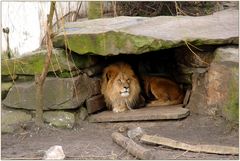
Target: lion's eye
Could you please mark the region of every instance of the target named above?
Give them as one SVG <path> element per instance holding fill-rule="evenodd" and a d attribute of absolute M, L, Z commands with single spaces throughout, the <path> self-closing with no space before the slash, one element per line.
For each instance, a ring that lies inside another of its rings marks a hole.
<path fill-rule="evenodd" d="M 127 79 L 127 83 L 130 83 L 130 79 Z"/>
<path fill-rule="evenodd" d="M 118 83 L 122 83 L 120 78 L 119 80 L 118 78 Z"/>

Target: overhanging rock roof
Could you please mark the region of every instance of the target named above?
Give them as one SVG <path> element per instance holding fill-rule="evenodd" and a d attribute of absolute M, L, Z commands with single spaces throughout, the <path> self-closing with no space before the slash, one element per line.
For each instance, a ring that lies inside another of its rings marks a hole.
<path fill-rule="evenodd" d="M 128 17 L 124 16 L 112 18 L 104 18 L 79 22 L 66 23 L 64 27 L 58 31 L 54 37 L 53 42 L 55 47 L 64 47 L 67 43 L 68 48 L 73 51 L 80 54 L 94 54 L 106 56 L 107 55 L 130 54 L 137 54 L 180 46 L 185 44 L 186 42 L 195 45 L 199 45 L 210 44 L 214 45 L 219 44 L 238 44 L 239 35 L 238 30 L 239 19 L 238 10 L 231 9 L 215 13 L 212 15 L 196 17 L 186 16 L 172 16 L 144 17 Z M 65 37 L 67 41 L 63 41 Z"/>

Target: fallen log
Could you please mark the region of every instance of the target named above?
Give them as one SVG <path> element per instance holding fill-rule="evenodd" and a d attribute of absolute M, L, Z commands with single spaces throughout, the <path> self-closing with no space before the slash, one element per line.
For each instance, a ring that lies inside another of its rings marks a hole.
<path fill-rule="evenodd" d="M 162 145 L 173 148 L 189 151 L 196 152 L 212 153 L 217 154 L 224 154 L 239 155 L 239 148 L 235 147 L 228 146 L 212 145 L 194 145 L 188 144 L 178 141 L 174 140 L 164 137 L 155 136 L 149 135 L 144 134 L 141 138 L 140 140 L 144 142 L 145 143 L 149 143 Z"/>
<path fill-rule="evenodd" d="M 112 133 L 112 137 L 113 141 L 128 151 L 128 152 L 134 156 L 135 156 L 139 159 L 147 160 L 151 160 L 156 158 L 152 152 L 152 151 L 141 146 L 136 143 L 132 140 L 128 138 L 117 132 L 113 132 L 115 133 Z"/>

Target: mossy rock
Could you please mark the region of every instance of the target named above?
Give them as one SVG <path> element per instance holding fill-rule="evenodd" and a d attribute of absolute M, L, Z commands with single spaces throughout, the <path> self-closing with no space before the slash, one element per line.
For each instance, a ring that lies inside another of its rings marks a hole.
<path fill-rule="evenodd" d="M 228 120 L 238 123 L 239 121 L 239 72 L 239 59 L 238 61 L 239 54 L 239 50 L 238 46 L 224 46 L 226 47 L 221 47 L 217 49 L 214 53 L 215 57 L 213 63 L 218 64 L 225 67 L 227 71 L 228 76 L 224 79 L 228 81 L 227 82 L 226 87 L 227 85 L 227 97 L 225 102 L 221 111 L 223 116 Z"/>
<path fill-rule="evenodd" d="M 13 125 L 25 122 L 31 121 L 32 117 L 33 116 L 24 110 L 18 110 L 7 108 L 2 108 L 1 113 L 1 127 L 2 133 L 10 133 L 14 132 L 15 128 L 17 128 L 13 126 Z"/>
<path fill-rule="evenodd" d="M 59 111 L 45 111 L 43 115 L 44 121 L 48 123 L 53 126 L 63 128 L 73 128 L 75 121 L 75 114 L 73 112 Z"/>
<path fill-rule="evenodd" d="M 177 45 L 170 41 L 164 41 L 160 40 L 158 41 L 153 38 L 144 36 L 138 36 L 127 34 L 126 34 L 119 32 L 106 32 L 108 33 L 104 33 L 93 35 L 69 35 L 67 40 L 69 49 L 70 49 L 80 54 L 95 54 L 104 56 L 111 55 L 118 55 L 119 53 L 132 54 L 141 54 L 146 52 L 153 51 L 160 49 L 165 49 L 173 47 L 180 46 L 181 45 Z M 63 45 L 61 41 L 65 38 L 62 34 L 61 36 L 55 38 L 55 43 L 56 47 L 62 47 Z"/>
<path fill-rule="evenodd" d="M 206 80 L 207 84 L 204 85 L 207 91 L 207 102 L 210 110 L 214 111 L 221 116 L 228 120 L 233 122 L 238 123 L 239 119 L 239 68 L 238 55 L 239 51 L 238 46 L 223 46 L 225 47 L 220 47 L 216 49 L 214 53 L 213 53 L 215 57 L 210 66 L 207 75 Z"/>
<path fill-rule="evenodd" d="M 44 67 L 45 59 L 46 53 L 47 55 L 47 50 L 38 50 L 18 58 L 8 59 L 6 59 L 2 60 L 1 67 L 1 75 L 31 75 L 40 74 L 42 71 Z M 71 54 L 66 54 L 65 50 L 61 49 L 53 49 L 53 54 L 51 58 L 51 63 L 49 67 L 49 72 L 60 71 L 60 72 L 65 71 L 70 71 L 75 70 L 78 68 L 85 68 L 93 65 L 97 63 L 97 58 L 93 56 L 88 55 L 84 56 L 80 56 L 73 53 L 70 55 Z"/>
<path fill-rule="evenodd" d="M 238 44 L 238 10 L 228 10 L 215 13 L 213 15 L 197 17 L 185 16 L 170 16 L 146 17 L 131 17 L 123 16 L 111 18 L 103 18 L 78 22 L 67 23 L 58 31 L 53 39 L 53 43 L 55 47 L 65 47 L 65 43 L 67 40 L 67 46 L 70 50 L 82 55 L 83 54 L 92 54 L 105 56 L 109 55 L 128 54 L 140 54 L 152 51 L 177 47 L 188 44 L 197 45 L 208 45 L 231 44 Z"/>

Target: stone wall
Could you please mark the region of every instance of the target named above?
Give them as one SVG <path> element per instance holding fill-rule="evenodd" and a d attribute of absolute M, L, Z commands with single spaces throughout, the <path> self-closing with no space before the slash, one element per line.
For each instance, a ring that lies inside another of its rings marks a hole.
<path fill-rule="evenodd" d="M 44 103 L 44 113 L 43 117 L 45 122 L 57 127 L 72 128 L 76 123 L 80 123 L 83 120 L 90 114 L 105 107 L 105 104 L 100 91 L 100 74 L 102 71 L 103 66 L 98 62 L 102 59 L 94 56 L 84 55 L 86 56 L 80 56 L 73 53 L 66 56 L 65 50 L 59 49 L 53 49 L 53 54 L 51 63 L 46 80 L 45 81 L 43 89 Z M 34 77 L 35 74 L 39 74 L 44 63 L 44 57 L 47 51 L 45 50 L 37 50 L 23 57 L 7 60 L 2 60 L 2 119 L 2 132 L 13 132 L 17 128 L 16 123 L 22 123 L 28 121 L 34 121 L 35 116 L 36 94 L 36 87 Z M 94 102 L 98 102 L 98 104 L 94 104 Z"/>
<path fill-rule="evenodd" d="M 134 61 L 140 63 L 141 68 L 155 68 L 154 71 L 160 72 L 165 70 L 171 66 L 166 66 L 169 62 L 156 66 L 160 62 L 166 61 L 168 59 L 176 59 L 171 63 L 177 62 L 173 72 L 176 81 L 183 86 L 185 90 L 189 89 L 191 93 L 189 101 L 186 107 L 190 109 L 190 112 L 195 113 L 214 116 L 220 116 L 225 118 L 230 121 L 238 122 L 238 46 L 221 46 L 199 46 L 190 50 L 185 46 L 170 50 L 170 52 L 174 52 L 172 56 L 165 58 L 161 61 L 161 55 L 158 56 L 158 60 L 154 61 L 145 57 L 135 56 Z M 102 57 L 87 56 L 75 57 L 74 61 L 79 63 L 72 64 L 71 68 L 64 67 L 62 64 L 53 70 L 53 68 L 49 68 L 49 73 L 44 85 L 44 121 L 54 126 L 67 128 L 71 128 L 76 124 L 87 118 L 88 114 L 94 113 L 106 107 L 100 91 L 101 78 L 100 78 L 105 62 Z M 12 132 L 16 127 L 14 124 L 34 120 L 36 99 L 35 92 L 36 89 L 34 79 L 34 74 L 39 72 L 38 68 L 35 69 L 36 65 L 43 65 L 32 61 L 31 57 L 37 56 L 34 54 L 26 57 L 8 61 L 2 64 L 2 132 Z M 59 55 L 61 62 L 69 61 L 71 65 L 72 61 L 64 56 L 64 52 L 60 49 L 56 49 L 61 52 L 65 60 Z M 20 67 L 24 70 L 14 70 L 11 66 L 15 62 Z M 13 73 L 7 75 L 6 67 Z M 43 54 L 47 51 L 41 50 L 41 53 Z M 52 62 L 53 67 L 57 61 Z M 164 57 L 163 51 L 161 51 L 162 57 Z M 154 55 L 149 54 L 149 58 Z M 114 59 L 106 58 L 110 59 L 110 63 Z M 142 61 L 147 59 L 147 63 Z M 27 74 L 23 73 L 25 71 L 29 72 Z M 129 57 L 131 56 L 125 56 L 125 59 Z M 123 59 L 118 56 L 117 59 Z M 169 54 L 169 50 L 165 54 Z M 23 64 L 18 64 L 20 62 Z"/>
<path fill-rule="evenodd" d="M 239 62 L 238 55 L 239 51 L 238 46 L 223 46 L 225 47 L 220 47 L 215 50 L 212 54 L 214 57 L 212 61 L 209 65 L 205 73 L 194 73 L 192 76 L 192 94 L 190 98 L 189 104 L 186 106 L 193 112 L 201 114 L 205 114 L 215 116 L 221 116 L 231 121 L 238 123 L 239 117 L 239 84 L 238 85 L 239 79 Z"/>
<path fill-rule="evenodd" d="M 100 76 L 106 61 L 119 56 L 124 56 L 126 60 L 134 55 L 133 61 L 139 67 L 144 66 L 153 68 L 161 74 L 161 72 L 170 71 L 175 80 L 186 90 L 191 91 L 190 98 L 186 107 L 193 113 L 223 117 L 230 121 L 238 122 L 238 72 L 239 68 L 238 55 L 239 34 L 238 29 L 238 10 L 225 10 L 212 15 L 199 17 L 183 16 L 162 16 L 149 18 L 145 17 L 119 17 L 104 19 L 98 19 L 80 22 L 68 23 L 54 36 L 53 41 L 54 46 L 52 59 L 44 87 L 44 121 L 55 126 L 71 128 L 77 123 L 81 122 L 89 114 L 96 112 L 105 106 L 100 90 Z M 38 74 L 42 71 L 46 50 L 38 50 L 23 57 L 11 59 L 3 59 L 1 64 L 2 84 L 2 122 L 2 132 L 9 132 L 13 131 L 15 126 L 12 126 L 17 122 L 34 121 L 35 109 L 35 88 L 34 75 Z M 152 60 L 142 65 L 138 58 L 144 54 L 150 57 L 157 54 L 159 56 L 154 59 L 154 64 Z M 161 57 L 166 50 L 170 51 L 166 53 L 168 58 L 175 59 L 171 62 L 173 66 L 164 66 L 169 64 L 164 58 L 160 61 Z M 64 50 L 66 37 L 68 44 L 68 50 Z M 174 54 L 174 58 L 169 56 Z M 58 46 L 63 49 L 57 49 Z"/>

